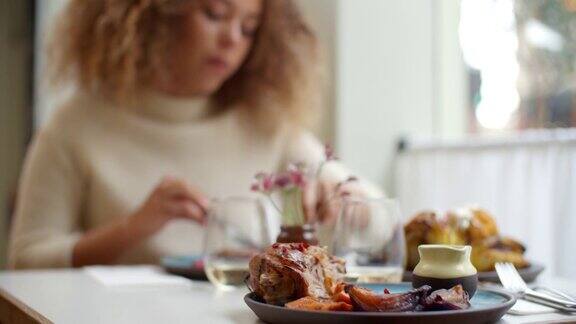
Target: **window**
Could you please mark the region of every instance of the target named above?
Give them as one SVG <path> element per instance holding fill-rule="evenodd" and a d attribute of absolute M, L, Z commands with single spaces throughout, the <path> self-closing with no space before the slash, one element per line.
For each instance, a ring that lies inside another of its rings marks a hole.
<path fill-rule="evenodd" d="M 461 0 L 460 42 L 470 81 L 470 106 L 473 131 L 539 128 L 576 127 L 576 0 Z"/>

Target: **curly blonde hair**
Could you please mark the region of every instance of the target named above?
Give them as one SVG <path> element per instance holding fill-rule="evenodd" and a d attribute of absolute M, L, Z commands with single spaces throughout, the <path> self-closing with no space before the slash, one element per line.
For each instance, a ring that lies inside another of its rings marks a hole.
<path fill-rule="evenodd" d="M 53 85 L 72 82 L 84 90 L 107 98 L 120 105 L 129 103 L 145 90 L 151 79 L 163 72 L 163 51 L 171 34 L 169 20 L 182 6 L 177 5 L 185 0 L 70 0 L 56 25 L 48 46 L 50 68 L 49 75 Z M 211 98 L 217 111 L 236 107 L 244 109 L 251 118 L 256 118 L 264 128 L 274 126 L 281 120 L 288 119 L 300 124 L 308 122 L 313 119 L 315 108 L 319 103 L 322 71 L 320 61 L 321 57 L 316 38 L 292 0 L 264 0 L 261 22 L 251 50 L 244 63 L 232 77 L 228 79 Z"/>

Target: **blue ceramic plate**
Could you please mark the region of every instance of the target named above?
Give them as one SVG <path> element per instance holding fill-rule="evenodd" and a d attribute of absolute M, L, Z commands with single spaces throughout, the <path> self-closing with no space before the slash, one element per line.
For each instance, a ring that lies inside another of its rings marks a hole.
<path fill-rule="evenodd" d="M 502 290 L 480 288 L 471 300 L 471 308 L 464 310 L 421 312 L 383 313 L 371 312 L 328 312 L 293 310 L 279 306 L 269 305 L 258 300 L 254 293 L 247 294 L 244 298 L 245 302 L 259 318 L 265 322 L 273 324 L 306 323 L 322 324 L 341 323 L 397 323 L 401 324 L 418 323 L 435 324 L 465 323 L 469 324 L 497 322 L 514 304 L 516 300 L 514 296 Z M 364 284 L 360 285 L 381 293 L 386 288 L 393 293 L 404 292 L 412 289 L 410 282 L 399 284 Z"/>
<path fill-rule="evenodd" d="M 202 262 L 203 255 L 187 255 L 185 256 L 171 256 L 162 258 L 161 262 L 161 266 L 168 272 L 176 275 L 183 276 L 190 279 L 197 280 L 208 280 L 205 274 Z"/>

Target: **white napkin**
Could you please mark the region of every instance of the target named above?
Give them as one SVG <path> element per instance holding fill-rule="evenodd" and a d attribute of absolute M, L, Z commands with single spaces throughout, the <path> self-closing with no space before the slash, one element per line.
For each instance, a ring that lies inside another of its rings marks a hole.
<path fill-rule="evenodd" d="M 534 323 L 532 324 L 541 323 L 576 323 L 576 316 L 560 312 L 556 309 L 524 300 L 518 298 L 517 302 L 504 318 L 504 323 L 517 324 Z"/>
<path fill-rule="evenodd" d="M 192 284 L 188 279 L 164 273 L 156 267 L 152 266 L 92 266 L 84 268 L 85 273 L 103 285 L 109 288 L 125 288 L 178 287 L 190 287 Z"/>
<path fill-rule="evenodd" d="M 509 314 L 518 315 L 529 315 L 556 312 L 557 310 L 551 307 L 546 306 L 535 303 L 521 299 L 517 299 L 517 301 L 513 307 L 508 311 Z"/>

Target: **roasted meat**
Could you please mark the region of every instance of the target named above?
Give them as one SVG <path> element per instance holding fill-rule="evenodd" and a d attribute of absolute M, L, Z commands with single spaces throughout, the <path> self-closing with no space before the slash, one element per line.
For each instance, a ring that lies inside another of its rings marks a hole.
<path fill-rule="evenodd" d="M 404 293 L 388 294 L 387 295 L 386 290 L 384 294 L 378 294 L 368 289 L 352 285 L 348 285 L 345 290 L 349 295 L 355 311 L 378 312 L 400 312 L 417 310 L 420 304 L 421 299 L 425 298 L 431 289 L 431 286 L 423 286 Z"/>
<path fill-rule="evenodd" d="M 470 307 L 469 298 L 468 294 L 466 293 L 461 285 L 458 285 L 448 290 L 444 289 L 437 290 L 433 292 L 427 297 L 423 299 L 421 303 L 424 310 L 455 310 L 466 309 Z"/>
<path fill-rule="evenodd" d="M 305 297 L 312 297 L 317 300 L 329 300 L 334 295 L 337 285 L 344 280 L 345 267 L 344 260 L 328 255 L 326 249 L 316 246 L 310 246 L 305 243 L 275 243 L 264 252 L 253 257 L 249 264 L 250 272 L 249 285 L 252 291 L 267 303 L 279 305 Z"/>

